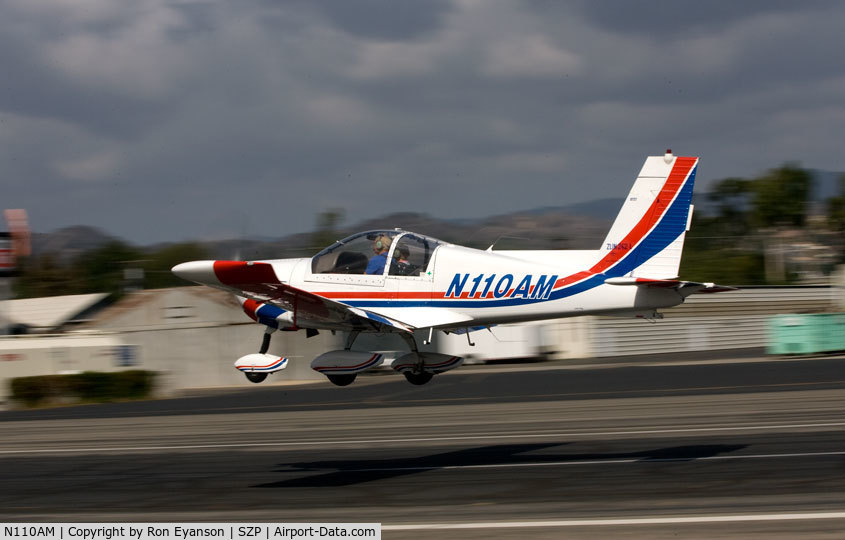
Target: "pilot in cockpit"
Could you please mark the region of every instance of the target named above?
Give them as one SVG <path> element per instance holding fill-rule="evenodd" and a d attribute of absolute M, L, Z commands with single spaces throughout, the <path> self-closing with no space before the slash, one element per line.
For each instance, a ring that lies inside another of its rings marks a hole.
<path fill-rule="evenodd" d="M 391 238 L 385 235 L 381 235 L 374 240 L 373 245 L 374 256 L 370 258 L 369 262 L 365 271 L 366 274 L 377 275 L 382 274 L 386 265 L 388 252 L 391 244 Z"/>

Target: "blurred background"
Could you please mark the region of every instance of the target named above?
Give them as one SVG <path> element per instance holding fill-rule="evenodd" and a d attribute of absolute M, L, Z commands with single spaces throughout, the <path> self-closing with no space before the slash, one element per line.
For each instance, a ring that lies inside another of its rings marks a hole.
<path fill-rule="evenodd" d="M 508 249 L 596 249 L 643 159 L 671 147 L 676 155 L 701 155 L 691 233 L 687 237 L 680 278 L 740 287 L 736 292 L 692 298 L 657 322 L 591 317 L 476 332 L 473 348 L 464 337 L 440 338 L 433 346 L 481 362 L 509 359 L 586 359 L 650 353 L 736 350 L 789 354 L 819 351 L 836 345 L 780 328 L 815 327 L 814 318 L 776 319 L 777 315 L 841 314 L 845 252 L 845 162 L 839 141 L 845 128 L 845 67 L 840 58 L 845 7 L 841 2 L 522 2 L 423 1 L 401 6 L 391 2 L 159 2 L 132 4 L 8 0 L 0 5 L 0 65 L 6 75 L 0 94 L 0 194 L 6 211 L 6 230 L 0 236 L 0 357 L 1 399 L 8 395 L 8 380 L 29 375 L 136 369 L 158 372 L 157 392 L 167 396 L 187 389 L 246 384 L 231 364 L 235 358 L 256 350 L 263 330 L 245 317 L 230 296 L 180 283 L 168 270 L 184 260 L 307 257 L 339 238 L 364 229 L 400 227 L 466 246 Z M 294 358 L 284 379 L 319 377 L 306 367 L 311 358 L 341 336 L 304 337 L 289 333 L 275 337 L 271 351 Z M 387 339 L 370 347 L 393 350 Z"/>

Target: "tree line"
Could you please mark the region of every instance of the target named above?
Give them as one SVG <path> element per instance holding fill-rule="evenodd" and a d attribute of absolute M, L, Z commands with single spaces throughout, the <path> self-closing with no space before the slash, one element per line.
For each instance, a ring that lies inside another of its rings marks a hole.
<path fill-rule="evenodd" d="M 186 285 L 185 281 L 174 276 L 170 270 L 176 264 L 190 260 L 209 259 L 208 251 L 199 243 L 179 243 L 152 250 L 140 248 L 119 240 L 113 240 L 100 247 L 82 253 L 69 261 L 62 261 L 55 253 L 47 253 L 19 261 L 19 274 L 13 286 L 15 297 L 23 298 L 106 292 L 118 296 L 135 289 L 151 289 Z"/>
<path fill-rule="evenodd" d="M 727 178 L 717 182 L 705 196 L 707 211 L 694 213 L 691 230 L 687 235 L 680 273 L 682 278 L 694 281 L 713 281 L 725 284 L 750 285 L 778 285 L 795 283 L 807 278 L 809 271 L 816 275 L 827 275 L 839 264 L 845 263 L 845 174 L 839 178 L 838 194 L 820 203 L 813 203 L 814 178 L 810 172 L 794 164 L 786 164 L 754 178 Z"/>

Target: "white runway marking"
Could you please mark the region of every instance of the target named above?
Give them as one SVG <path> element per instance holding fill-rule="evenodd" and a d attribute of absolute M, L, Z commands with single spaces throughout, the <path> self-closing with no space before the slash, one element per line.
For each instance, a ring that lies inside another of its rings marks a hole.
<path fill-rule="evenodd" d="M 713 523 L 812 520 L 845 519 L 845 512 L 820 512 L 816 513 L 749 514 L 745 515 L 716 515 L 708 516 L 666 517 L 607 519 L 584 519 L 512 522 L 440 523 L 382 525 L 382 531 L 438 530 L 443 529 L 479 529 L 576 527 L 636 525 Z"/>
<path fill-rule="evenodd" d="M 296 441 L 217 443 L 182 445 L 162 445 L 109 447 L 47 448 L 8 449 L 0 450 L 0 455 L 46 453 L 75 453 L 120 451 L 124 452 L 162 450 L 227 449 L 238 448 L 292 447 L 359 444 L 370 445 L 403 443 L 522 439 L 535 438 L 562 438 L 637 435 L 668 435 L 686 433 L 703 433 L 745 431 L 771 431 L 783 429 L 799 429 L 845 427 L 845 422 L 827 423 L 758 425 L 722 427 L 682 428 L 635 430 L 613 431 L 532 432 L 509 434 L 492 433 L 488 434 L 420 437 L 355 439 L 331 439 Z"/>

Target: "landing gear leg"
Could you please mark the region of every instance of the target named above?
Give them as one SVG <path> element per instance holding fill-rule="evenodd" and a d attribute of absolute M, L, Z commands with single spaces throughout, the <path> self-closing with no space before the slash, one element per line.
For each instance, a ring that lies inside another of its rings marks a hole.
<path fill-rule="evenodd" d="M 404 332 L 400 332 L 399 335 L 409 346 L 412 352 L 419 353 L 418 348 L 415 340 L 412 334 Z"/>
<path fill-rule="evenodd" d="M 354 342 L 357 338 L 360 333 L 360 331 L 356 330 L 352 330 L 354 331 L 351 331 L 347 339 L 345 350 L 350 350 Z"/>
<path fill-rule="evenodd" d="M 266 354 L 269 349 L 272 334 L 277 330 L 275 328 L 267 327 L 264 333 L 262 343 L 259 352 L 261 354 Z"/>
<path fill-rule="evenodd" d="M 412 370 L 403 373 L 407 381 L 415 385 L 422 385 L 427 383 L 432 379 L 434 374 L 424 370 L 424 359 L 420 354 L 415 340 L 412 334 L 404 333 L 400 333 L 401 338 L 406 341 L 413 353 L 416 353 L 418 358 L 416 367 Z"/>
<path fill-rule="evenodd" d="M 261 354 L 266 354 L 269 349 L 272 333 L 277 330 L 268 326 L 265 330 L 259 352 Z M 244 374 L 249 381 L 255 383 L 263 382 L 268 377 L 268 373 L 264 372 L 246 371 Z"/>

